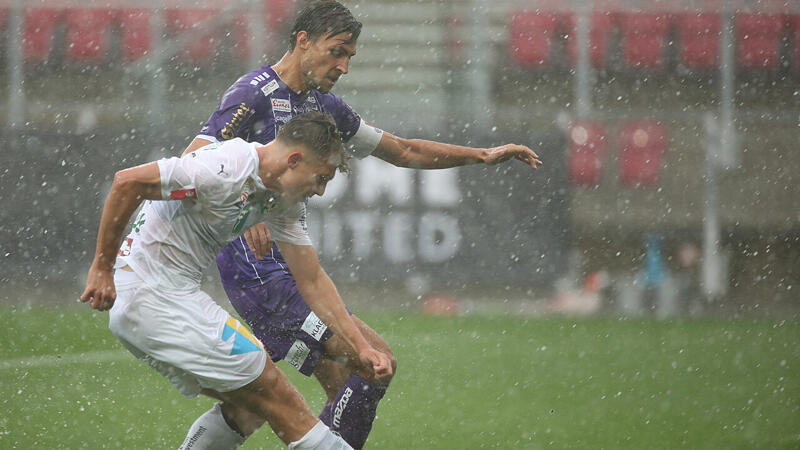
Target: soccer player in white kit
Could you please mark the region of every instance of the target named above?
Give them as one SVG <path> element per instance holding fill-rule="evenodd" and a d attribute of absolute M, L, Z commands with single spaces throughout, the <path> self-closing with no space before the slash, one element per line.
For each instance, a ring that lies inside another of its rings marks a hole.
<path fill-rule="evenodd" d="M 361 360 L 380 377 L 393 375 L 389 357 L 371 347 L 352 321 L 333 284 L 319 264 L 305 227 L 305 198 L 322 194 L 338 168 L 346 169 L 341 138 L 331 117 L 314 111 L 294 118 L 283 127 L 275 140 L 263 146 L 238 139 L 207 146 L 179 158 L 168 158 L 117 172 L 100 221 L 96 252 L 81 299 L 97 310 L 110 310 L 109 329 L 132 354 L 162 374 L 188 399 L 203 394 L 242 407 L 264 419 L 290 448 L 351 448 L 315 417 L 301 396 L 269 358 L 258 340 L 200 289 L 203 269 L 212 263 L 222 247 L 255 223 L 265 220 L 300 288 L 315 313 L 350 342 Z M 190 432 L 181 448 L 198 448 L 197 441 L 202 441 L 205 448 L 233 448 L 245 439 L 230 428 L 217 406 L 200 418 L 194 434 Z M 149 200 L 133 224 L 132 230 L 119 248 L 125 226 L 143 200 Z"/>

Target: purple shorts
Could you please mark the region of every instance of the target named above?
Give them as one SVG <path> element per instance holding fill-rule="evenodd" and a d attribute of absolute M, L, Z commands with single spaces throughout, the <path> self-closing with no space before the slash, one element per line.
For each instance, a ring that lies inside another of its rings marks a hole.
<path fill-rule="evenodd" d="M 276 362 L 282 359 L 306 376 L 310 376 L 324 353 L 324 343 L 334 334 L 311 310 L 299 292 L 294 279 L 288 271 L 276 274 L 258 284 L 238 282 L 236 264 L 228 259 L 236 257 L 224 250 L 217 258 L 222 283 L 231 303 L 239 315 L 249 326 L 268 351 L 272 360 Z"/>

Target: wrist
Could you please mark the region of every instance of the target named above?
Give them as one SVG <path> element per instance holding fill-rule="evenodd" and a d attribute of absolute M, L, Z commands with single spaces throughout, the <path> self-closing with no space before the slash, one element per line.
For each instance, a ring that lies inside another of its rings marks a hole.
<path fill-rule="evenodd" d="M 91 270 L 96 271 L 110 272 L 114 270 L 113 269 L 114 261 L 109 261 L 101 255 L 96 256 L 91 266 Z"/>
<path fill-rule="evenodd" d="M 361 354 L 366 351 L 372 348 L 370 344 L 366 340 L 359 332 L 357 335 L 351 337 L 351 344 L 353 348 L 357 354 Z"/>
<path fill-rule="evenodd" d="M 480 163 L 483 164 L 487 164 L 488 158 L 489 160 L 490 150 L 488 149 L 478 149 L 477 154 L 476 160 Z"/>

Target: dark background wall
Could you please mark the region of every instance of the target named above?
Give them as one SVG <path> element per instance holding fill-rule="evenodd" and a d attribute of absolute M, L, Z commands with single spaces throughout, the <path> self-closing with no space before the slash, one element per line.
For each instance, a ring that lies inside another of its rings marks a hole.
<path fill-rule="evenodd" d="M 354 162 L 351 174 L 337 177 L 338 186 L 329 188 L 327 197 L 310 205 L 310 226 L 324 266 L 335 279 L 343 281 L 402 282 L 411 276 L 423 275 L 443 286 L 466 286 L 477 283 L 512 284 L 547 289 L 565 268 L 567 249 L 570 243 L 567 182 L 562 166 L 556 161 L 534 172 L 519 162 L 492 167 L 474 166 L 451 170 L 426 172 L 397 168 L 371 157 Z M 160 135 L 140 136 L 55 134 L 53 133 L 2 134 L 4 151 L 0 153 L 2 205 L 0 212 L 1 280 L 59 280 L 80 279 L 91 262 L 102 205 L 116 170 L 180 153 L 183 146 L 164 146 L 165 142 L 182 142 L 181 137 Z M 559 152 L 565 146 L 561 135 L 518 137 L 520 142 L 535 142 Z M 498 145 L 489 138 L 476 138 L 475 145 Z"/>

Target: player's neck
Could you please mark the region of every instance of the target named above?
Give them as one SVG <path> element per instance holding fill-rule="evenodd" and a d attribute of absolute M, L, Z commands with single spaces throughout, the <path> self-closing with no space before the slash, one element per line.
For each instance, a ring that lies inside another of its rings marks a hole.
<path fill-rule="evenodd" d="M 293 53 L 287 52 L 278 62 L 272 66 L 273 69 L 283 82 L 296 93 L 301 94 L 306 88 L 300 68 L 300 58 L 293 57 Z"/>
<path fill-rule="evenodd" d="M 259 157 L 259 163 L 258 174 L 266 188 L 274 192 L 280 193 L 283 190 L 278 180 L 285 170 L 279 157 L 280 149 L 276 148 L 275 140 L 265 145 L 255 147 Z"/>

